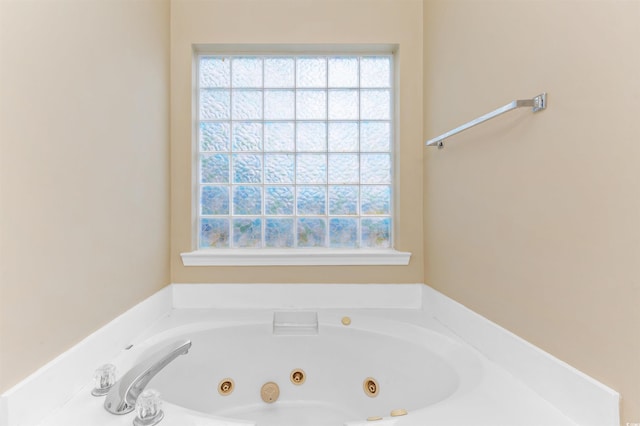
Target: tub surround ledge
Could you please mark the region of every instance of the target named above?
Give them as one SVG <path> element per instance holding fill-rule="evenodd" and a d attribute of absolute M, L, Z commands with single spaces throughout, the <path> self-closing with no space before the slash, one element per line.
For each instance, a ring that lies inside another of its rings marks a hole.
<path fill-rule="evenodd" d="M 618 426 L 620 422 L 620 397 L 619 393 L 487 319 L 428 286 L 423 286 L 423 309 L 432 313 L 435 318 L 467 343 L 474 347 L 490 360 L 517 378 L 581 426 Z"/>
<path fill-rule="evenodd" d="M 95 369 L 101 365 L 110 362 L 135 338 L 152 324 L 172 309 L 172 290 L 170 286 L 162 289 L 130 309 L 93 333 L 74 346 L 45 365 L 0 396 L 0 426 L 34 426 L 49 414 L 63 406 L 89 382 L 92 381 Z"/>
<path fill-rule="evenodd" d="M 102 400 L 89 396 L 93 371 L 100 365 L 126 355 L 125 347 L 151 335 L 164 322 L 169 324 L 181 317 L 209 315 L 218 319 L 228 313 L 285 309 L 314 309 L 378 314 L 418 325 L 429 324 L 477 351 L 490 375 L 497 378 L 502 387 L 484 383 L 479 394 L 468 396 L 467 403 L 487 414 L 487 418 L 460 424 L 489 425 L 511 419 L 517 426 L 522 413 L 535 413 L 539 421 L 562 418 L 562 425 L 601 426 L 619 426 L 619 394 L 586 375 L 509 332 L 424 284 L 171 284 L 103 327 L 8 391 L 0 396 L 0 426 L 56 426 L 69 423 L 70 415 L 89 414 L 94 421 L 104 425 L 129 424 L 130 419 L 111 415 L 100 407 Z M 171 406 L 173 413 L 167 412 L 166 424 L 198 424 L 188 411 Z M 500 402 L 502 413 L 491 413 L 485 404 L 498 400 L 505 387 L 516 389 L 520 398 L 508 394 L 509 401 Z M 384 420 L 410 425 L 410 417 Z M 457 424 L 454 416 L 442 416 L 443 424 Z M 445 401 L 433 411 L 446 410 L 450 403 Z M 522 424 L 542 424 L 533 419 L 522 419 Z"/>

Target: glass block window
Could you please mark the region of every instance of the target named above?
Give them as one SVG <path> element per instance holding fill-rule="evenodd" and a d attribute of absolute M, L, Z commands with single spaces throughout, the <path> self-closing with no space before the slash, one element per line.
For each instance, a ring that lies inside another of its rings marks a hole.
<path fill-rule="evenodd" d="M 392 55 L 343 56 L 264 56 L 200 55 L 197 62 L 197 166 L 198 248 L 392 248 L 393 164 L 392 140 L 393 114 Z"/>

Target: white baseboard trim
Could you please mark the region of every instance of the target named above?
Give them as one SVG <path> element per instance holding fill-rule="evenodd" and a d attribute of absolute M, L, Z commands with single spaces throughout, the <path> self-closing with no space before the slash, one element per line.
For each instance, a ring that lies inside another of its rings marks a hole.
<path fill-rule="evenodd" d="M 429 312 L 444 325 L 491 360 L 520 380 L 578 424 L 582 426 L 620 426 L 620 394 L 521 338 L 428 286 L 423 287 L 423 305 L 425 310 Z"/>
<path fill-rule="evenodd" d="M 170 286 L 164 288 L 99 329 L 68 350 L 57 357 L 0 396 L 0 426 L 32 426 L 37 424 L 46 416 L 63 405 L 91 380 L 94 370 L 102 364 L 111 362 L 120 351 L 129 344 L 130 339 L 135 337 L 156 320 L 170 311 L 172 307 L 172 291 Z"/>

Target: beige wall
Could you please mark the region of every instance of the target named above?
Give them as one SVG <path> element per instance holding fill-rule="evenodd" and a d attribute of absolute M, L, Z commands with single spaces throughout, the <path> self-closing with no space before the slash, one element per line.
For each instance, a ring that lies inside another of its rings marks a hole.
<path fill-rule="evenodd" d="M 0 11 L 0 392 L 6 389 L 136 303 L 154 293 L 169 282 L 168 253 L 169 208 L 168 191 L 168 43 L 169 3 L 161 0 L 16 1 L 1 0 Z"/>
<path fill-rule="evenodd" d="M 640 1 L 343 0 L 251 0 L 171 1 L 154 0 L 0 1 L 0 392 L 168 282 L 425 282 L 623 393 L 624 422 L 640 419 L 640 341 L 638 337 L 640 286 L 640 123 L 636 116 L 640 108 Z M 399 162 L 400 222 L 397 249 L 414 252 L 409 267 L 219 268 L 184 268 L 178 254 L 191 249 L 191 64 L 193 43 L 391 43 L 400 45 Z M 451 139 L 444 151 L 424 150 L 422 141 L 517 97 L 531 96 L 549 91 L 549 109 L 536 115 L 522 109 Z M 171 179 L 169 183 L 168 132 L 169 105 L 171 110 Z"/>
<path fill-rule="evenodd" d="M 173 282 L 379 282 L 422 282 L 423 267 L 422 216 L 422 0 L 275 0 L 267 1 L 245 0 L 220 0 L 200 1 L 178 0 L 172 2 L 171 19 L 171 218 L 171 273 Z M 193 45 L 201 43 L 260 44 L 345 44 L 378 43 L 399 45 L 400 71 L 399 172 L 400 200 L 396 249 L 413 252 L 409 266 L 379 267 L 183 267 L 179 253 L 192 251 L 192 213 L 191 206 L 192 180 L 192 69 Z"/>
<path fill-rule="evenodd" d="M 640 422 L 640 178 L 640 1 L 557 1 L 425 0 L 424 16 L 425 58 L 425 140 L 517 98 L 526 98 L 548 91 L 548 110 L 534 114 L 529 110 L 517 110 L 450 139 L 443 151 L 429 149 L 425 156 L 425 282 L 620 392 L 623 398 L 623 422 Z"/>

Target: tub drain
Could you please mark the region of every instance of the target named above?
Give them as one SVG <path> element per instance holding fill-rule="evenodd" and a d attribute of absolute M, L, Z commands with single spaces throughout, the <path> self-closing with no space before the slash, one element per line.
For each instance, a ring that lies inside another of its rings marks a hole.
<path fill-rule="evenodd" d="M 363 384 L 363 388 L 366 395 L 373 398 L 377 396 L 379 392 L 379 387 L 378 383 L 374 378 L 370 377 L 369 377 L 364 380 Z"/>
<path fill-rule="evenodd" d="M 234 388 L 234 384 L 233 380 L 229 378 L 226 378 L 221 381 L 220 382 L 218 386 L 218 391 L 222 396 L 226 396 L 232 393 Z"/>
<path fill-rule="evenodd" d="M 276 383 L 272 382 L 266 382 L 261 388 L 261 397 L 264 402 L 269 403 L 273 403 L 278 399 L 279 395 L 279 387 Z"/>

